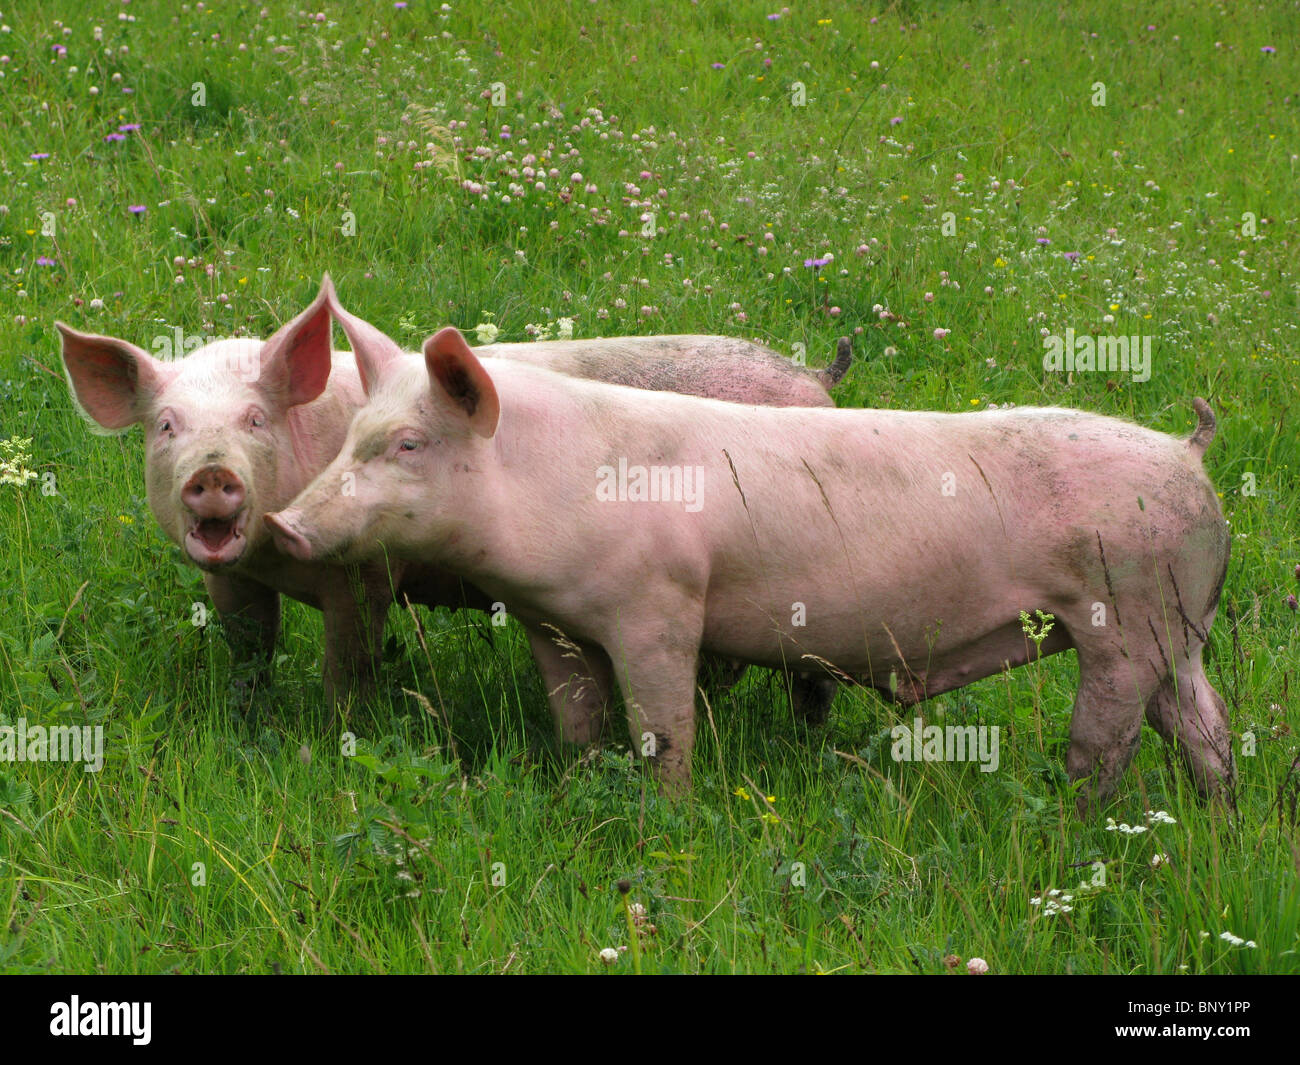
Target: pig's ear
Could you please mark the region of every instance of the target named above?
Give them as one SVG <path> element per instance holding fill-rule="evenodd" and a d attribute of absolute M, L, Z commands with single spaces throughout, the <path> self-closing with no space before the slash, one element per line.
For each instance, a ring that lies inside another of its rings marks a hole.
<path fill-rule="evenodd" d="M 332 289 L 327 276 L 321 290 L 308 308 L 281 328 L 265 342 L 260 353 L 261 369 L 258 381 L 259 386 L 269 392 L 287 408 L 313 401 L 321 395 L 327 385 L 332 361 L 332 322 L 328 305 Z"/>
<path fill-rule="evenodd" d="M 399 345 L 376 327 L 345 310 L 339 302 L 327 274 L 321 287 L 324 293 L 328 288 L 327 301 L 330 312 L 344 330 L 357 362 L 363 388 L 367 395 L 371 393 L 384 366 L 404 353 Z"/>
<path fill-rule="evenodd" d="M 126 341 L 101 335 L 83 334 L 56 320 L 56 326 L 62 336 L 62 360 L 75 402 L 89 418 L 105 429 L 115 431 L 126 429 L 144 417 L 150 397 L 160 389 L 170 374 L 165 365 Z"/>
<path fill-rule="evenodd" d="M 424 355 L 435 395 L 442 394 L 467 415 L 471 429 L 480 436 L 490 437 L 495 433 L 500 413 L 498 395 L 489 375 L 456 328 L 446 327 L 424 343 Z"/>

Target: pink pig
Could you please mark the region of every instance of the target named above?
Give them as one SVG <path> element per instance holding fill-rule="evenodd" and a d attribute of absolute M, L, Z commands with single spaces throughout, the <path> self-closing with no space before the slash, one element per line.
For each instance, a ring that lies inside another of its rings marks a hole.
<path fill-rule="evenodd" d="M 1202 670 L 1202 650 L 1217 608 L 1229 554 L 1229 532 L 1200 460 L 1216 429 L 1208 404 L 1194 400 L 1199 425 L 1186 441 L 1117 419 L 1067 409 L 1024 408 L 963 414 L 874 410 L 758 408 L 567 378 L 531 365 L 481 362 L 452 328 L 426 341 L 423 360 L 364 343 L 356 351 L 369 395 L 336 459 L 287 510 L 266 516 L 283 548 L 299 560 L 371 558 L 379 550 L 456 572 L 508 607 L 533 633 L 552 627 L 586 659 L 552 697 L 565 739 L 594 740 L 615 680 L 622 690 L 632 733 L 671 789 L 689 786 L 695 719 L 695 670 L 701 651 L 780 669 L 818 663 L 910 704 L 1024 663 L 1037 654 L 1022 630 L 1021 611 L 1047 610 L 1057 619 L 1040 653 L 1077 649 L 1080 677 L 1066 764 L 1072 780 L 1086 780 L 1079 807 L 1108 798 L 1137 746 L 1143 715 L 1178 750 L 1199 792 L 1213 795 L 1234 779 L 1226 707 Z M 567 670 L 559 648 L 533 642 L 553 677 Z"/>
<path fill-rule="evenodd" d="M 263 513 L 286 506 L 334 457 L 364 396 L 354 356 L 331 351 L 331 318 L 338 319 L 351 341 L 395 357 L 401 349 L 378 330 L 341 308 L 327 276 L 313 304 L 267 340 L 227 340 L 209 344 L 178 361 L 161 361 L 124 340 L 80 333 L 59 322 L 66 373 L 79 406 L 104 429 L 117 432 L 139 422 L 145 426 L 147 501 L 164 531 L 203 572 L 206 587 L 226 626 L 236 660 L 270 660 L 279 627 L 281 593 L 323 610 L 326 637 L 325 680 L 330 701 L 366 688 L 378 661 L 387 610 L 395 596 L 430 605 L 488 607 L 493 601 L 455 576 L 427 565 L 360 566 L 355 587 L 343 565 L 298 562 L 277 551 L 261 520 Z M 761 346 L 723 337 L 680 336 L 495 345 L 486 364 L 513 358 L 648 388 L 687 387 L 710 395 L 768 403 L 833 406 L 826 389 L 846 371 L 850 352 L 843 341 L 837 361 L 825 371 L 807 371 Z M 825 694 L 796 677 L 809 714 L 824 712 Z"/>

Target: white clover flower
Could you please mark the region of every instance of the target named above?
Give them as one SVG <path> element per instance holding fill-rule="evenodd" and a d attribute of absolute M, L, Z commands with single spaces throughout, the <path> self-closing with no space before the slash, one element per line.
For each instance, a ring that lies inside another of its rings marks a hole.
<path fill-rule="evenodd" d="M 556 331 L 557 338 L 561 340 L 569 340 L 573 338 L 575 321 L 570 317 L 560 317 L 556 323 L 557 330 Z"/>
<path fill-rule="evenodd" d="M 970 975 L 980 975 L 988 973 L 989 969 L 988 963 L 983 958 L 975 957 L 968 960 L 967 965 L 967 970 Z"/>
<path fill-rule="evenodd" d="M 494 323 L 480 323 L 474 327 L 477 339 L 480 345 L 485 345 L 492 344 L 498 337 L 500 330 Z"/>
<path fill-rule="evenodd" d="M 601 950 L 599 954 L 600 960 L 607 965 L 614 965 L 619 959 L 619 953 L 615 948 L 607 947 Z"/>
<path fill-rule="evenodd" d="M 1029 904 L 1035 907 L 1041 907 L 1042 916 L 1046 917 L 1064 913 L 1072 912 L 1073 907 L 1068 904 L 1073 901 L 1074 896 L 1059 889 L 1048 889 L 1042 896 L 1032 897 Z"/>

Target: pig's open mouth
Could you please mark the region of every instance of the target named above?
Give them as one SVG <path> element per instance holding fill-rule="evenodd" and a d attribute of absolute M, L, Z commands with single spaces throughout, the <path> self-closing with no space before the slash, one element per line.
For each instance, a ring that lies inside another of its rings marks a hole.
<path fill-rule="evenodd" d="M 245 507 L 229 518 L 205 518 L 191 517 L 185 538 L 185 548 L 195 563 L 204 568 L 216 568 L 232 564 L 242 556 L 247 546 L 245 531 L 249 513 Z"/>

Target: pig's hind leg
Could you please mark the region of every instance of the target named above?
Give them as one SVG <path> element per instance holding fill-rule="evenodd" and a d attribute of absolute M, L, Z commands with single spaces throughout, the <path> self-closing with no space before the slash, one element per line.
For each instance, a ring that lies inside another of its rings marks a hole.
<path fill-rule="evenodd" d="M 598 743 L 602 738 L 615 681 L 612 667 L 604 650 L 598 647 L 580 645 L 554 629 L 544 632 L 525 626 L 534 658 L 542 678 L 558 736 L 561 741 L 583 745 Z"/>
<path fill-rule="evenodd" d="M 1205 674 L 1202 661 L 1202 646 L 1197 642 L 1194 647 L 1180 649 L 1174 669 L 1169 673 L 1146 705 L 1147 720 L 1178 753 L 1201 798 L 1212 798 L 1231 785 L 1235 776 L 1228 713 L 1223 699 L 1211 685 Z"/>
<path fill-rule="evenodd" d="M 1079 815 L 1085 816 L 1092 802 L 1105 804 L 1138 746 L 1142 716 L 1177 750 L 1200 795 L 1210 798 L 1234 777 L 1226 706 L 1206 677 L 1201 662 L 1202 643 L 1182 627 L 1169 633 L 1161 617 L 1146 617 L 1122 631 L 1116 625 L 1109 635 L 1092 635 L 1073 628 L 1079 655 L 1079 689 L 1071 725 L 1067 766 L 1071 779 L 1091 778 L 1090 788 L 1079 795 Z M 1136 607 L 1128 607 L 1123 617 L 1141 617 Z"/>
<path fill-rule="evenodd" d="M 826 722 L 839 687 L 838 679 L 828 673 L 784 672 L 783 676 L 788 690 L 792 709 L 798 719 L 809 725 L 820 725 Z"/>

